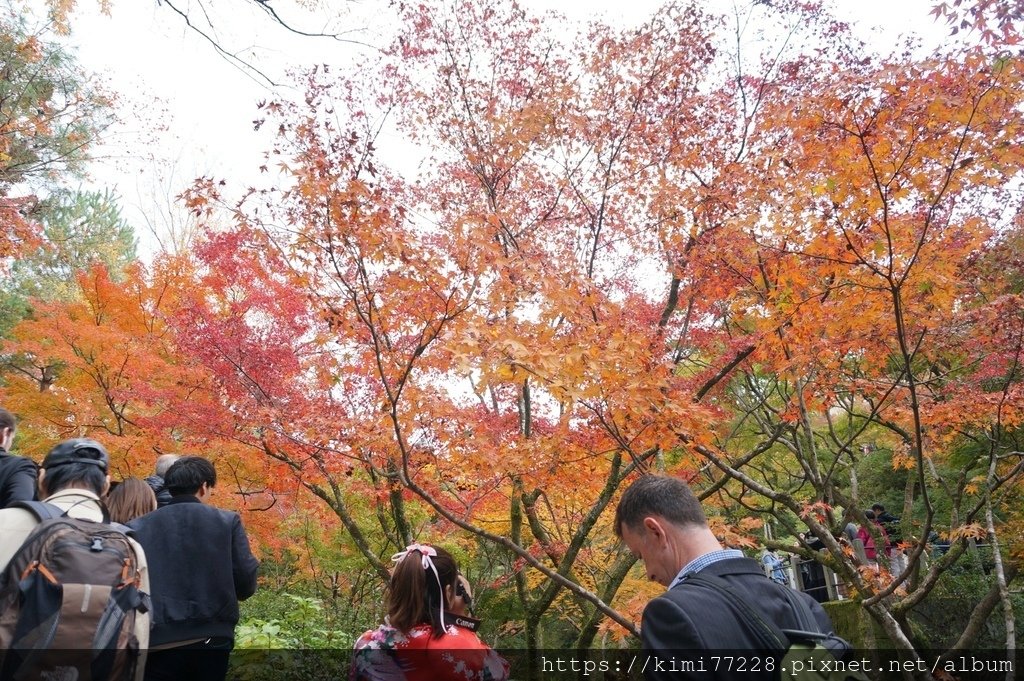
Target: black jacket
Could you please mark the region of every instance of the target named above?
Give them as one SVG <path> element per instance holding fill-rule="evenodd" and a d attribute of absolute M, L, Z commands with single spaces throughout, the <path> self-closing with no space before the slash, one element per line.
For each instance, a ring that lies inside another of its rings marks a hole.
<path fill-rule="evenodd" d="M 893 515 L 886 510 L 876 516 L 876 519 L 886 531 L 889 539 L 893 544 L 901 541 L 901 531 L 900 518 Z"/>
<path fill-rule="evenodd" d="M 150 639 L 150 646 L 205 637 L 232 637 L 239 617 L 238 603 L 255 593 L 258 562 L 251 553 L 247 537 L 238 514 L 218 509 L 202 503 L 194 495 L 175 496 L 169 504 L 128 523 L 145 552 L 150 573 L 153 609 L 153 627 Z"/>
<path fill-rule="evenodd" d="M 652 657 L 643 674 L 648 681 L 690 679 L 759 681 L 778 678 L 775 672 L 767 671 L 764 659 L 770 651 L 763 650 L 757 631 L 717 590 L 684 581 L 647 604 L 643 614 L 641 629 L 642 649 Z M 784 592 L 790 588 L 768 580 L 757 561 L 745 558 L 733 558 L 714 563 L 696 574 L 718 576 L 779 628 L 798 629 L 798 620 Z M 804 593 L 792 592 L 808 604 L 821 633 L 832 633 L 832 623 L 820 605 Z M 719 658 L 716 672 L 714 656 L 723 657 L 733 656 L 729 667 Z M 653 655 L 663 654 L 662 665 L 655 664 Z M 742 670 L 737 659 L 744 657 Z"/>
<path fill-rule="evenodd" d="M 172 497 L 169 491 L 166 487 L 163 477 L 157 475 L 153 475 L 146 478 L 145 481 L 153 491 L 157 500 L 158 508 L 165 506 L 171 501 Z"/>
<path fill-rule="evenodd" d="M 36 499 L 37 466 L 31 459 L 11 454 L 0 448 L 0 508 L 5 508 L 15 501 L 30 501 Z"/>

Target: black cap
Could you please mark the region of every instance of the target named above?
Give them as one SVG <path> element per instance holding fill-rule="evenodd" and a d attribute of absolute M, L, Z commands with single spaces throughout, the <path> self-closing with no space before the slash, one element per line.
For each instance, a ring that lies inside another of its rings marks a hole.
<path fill-rule="evenodd" d="M 106 472 L 109 466 L 109 455 L 103 446 L 95 440 L 84 438 L 78 438 L 64 441 L 55 446 L 46 456 L 42 463 L 42 469 L 48 469 L 67 464 L 76 463 L 94 464 Z"/>

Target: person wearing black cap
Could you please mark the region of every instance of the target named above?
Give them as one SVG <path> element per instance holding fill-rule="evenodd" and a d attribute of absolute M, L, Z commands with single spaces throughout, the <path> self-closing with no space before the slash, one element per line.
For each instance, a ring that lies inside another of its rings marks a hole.
<path fill-rule="evenodd" d="M 109 458 L 105 449 L 96 441 L 89 439 L 74 439 L 59 443 L 46 456 L 38 473 L 39 496 L 46 502 L 66 511 L 73 518 L 102 522 L 104 517 L 100 499 L 108 488 L 110 479 L 107 473 Z M 0 566 L 6 566 L 12 556 L 39 521 L 29 509 L 9 508 L 0 511 Z"/>
<path fill-rule="evenodd" d="M 110 520 L 100 499 L 109 487 L 109 455 L 103 446 L 95 440 L 80 438 L 60 442 L 44 458 L 38 474 L 38 494 L 43 501 L 63 511 L 68 517 L 100 523 Z M 39 523 L 37 516 L 28 509 L 15 507 L 0 510 L 0 570 L 5 568 L 24 541 Z M 129 538 L 137 557 L 140 580 L 139 589 L 147 594 L 150 590 L 149 573 L 144 552 L 141 546 Z M 136 621 L 135 635 L 144 650 L 149 640 L 149 617 L 138 617 Z"/>

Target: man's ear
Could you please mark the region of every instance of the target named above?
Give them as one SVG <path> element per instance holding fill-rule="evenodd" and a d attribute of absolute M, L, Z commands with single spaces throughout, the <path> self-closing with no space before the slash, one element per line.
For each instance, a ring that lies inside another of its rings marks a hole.
<path fill-rule="evenodd" d="M 104 488 L 100 496 L 102 497 L 106 496 L 110 489 L 111 482 L 111 478 L 108 473 L 105 478 Z"/>
<path fill-rule="evenodd" d="M 648 516 L 643 518 L 643 525 L 647 531 L 660 541 L 667 535 L 659 519 L 653 516 Z"/>

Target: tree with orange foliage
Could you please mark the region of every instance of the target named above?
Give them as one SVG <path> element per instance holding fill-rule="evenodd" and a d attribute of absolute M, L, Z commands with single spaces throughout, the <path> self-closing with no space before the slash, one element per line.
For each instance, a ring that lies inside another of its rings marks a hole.
<path fill-rule="evenodd" d="M 999 546 L 993 600 L 1012 616 L 1006 587 L 1015 574 L 1019 519 L 1020 291 L 996 263 L 1016 257 L 1023 126 L 1019 62 L 981 46 L 953 54 L 872 56 L 819 8 L 799 2 L 761 3 L 731 18 L 670 4 L 636 31 L 593 25 L 573 40 L 556 20 L 543 21 L 502 2 L 399 6 L 400 33 L 380 64 L 340 77 L 321 67 L 308 74 L 304 101 L 264 103 L 262 124 L 278 132 L 267 164 L 284 175 L 230 205 L 210 178 L 199 181 L 186 200 L 199 217 L 223 210 L 232 224 L 209 232 L 177 303 L 161 317 L 184 366 L 202 371 L 216 431 L 271 465 L 271 484 L 299 483 L 332 509 L 376 573 L 385 579 L 384 556 L 416 539 L 462 530 L 501 563 L 527 647 L 590 646 L 604 617 L 631 633 L 644 595 L 608 526 L 608 507 L 630 477 L 653 469 L 687 477 L 707 505 L 714 528 L 730 545 L 751 546 L 767 517 L 797 536 L 806 527 L 826 548 L 781 539 L 776 547 L 830 564 L 907 660 L 921 655 L 910 617 L 980 535 Z M 874 572 L 836 539 L 838 505 L 864 524 L 858 480 L 871 449 L 889 451 L 887 467 L 906 476 L 902 517 L 907 567 Z M 415 181 L 388 169 L 375 148 L 381 128 L 391 120 L 426 157 Z M 187 415 L 195 397 L 179 389 L 146 403 Z M 953 541 L 949 553 L 927 564 L 927 537 L 937 527 Z M 766 48 L 744 32 L 752 25 L 774 25 Z M 721 44 L 722 26 L 732 26 L 737 40 Z"/>
<path fill-rule="evenodd" d="M 978 48 L 953 55 L 868 57 L 839 24 L 798 4 L 760 10 L 831 60 L 824 68 L 806 52 L 730 56 L 736 78 L 725 78 L 709 32 L 716 21 L 692 8 L 667 7 L 639 31 L 621 35 L 599 26 L 576 48 L 521 11 L 491 5 L 404 9 L 407 24 L 380 76 L 332 89 L 330 74 L 312 74 L 305 106 L 267 105 L 284 138 L 273 154 L 292 178 L 286 191 L 250 194 L 232 236 L 259 258 L 249 275 L 290 286 L 318 319 L 308 338 L 323 335 L 327 376 L 344 386 L 343 434 L 331 447 L 408 490 L 444 519 L 509 551 L 545 577 L 539 584 L 519 569 L 514 575 L 529 646 L 540 640 L 539 620 L 563 588 L 623 624 L 577 575 L 609 502 L 628 475 L 651 467 L 687 471 L 709 503 L 775 516 L 797 535 L 797 516 L 828 548 L 818 556 L 806 545 L 784 547 L 829 562 L 852 586 L 896 646 L 916 655 L 907 617 L 962 554 L 983 510 L 1020 476 L 1018 454 L 997 437 L 987 456 L 991 468 L 984 494 L 944 486 L 940 473 L 957 438 L 1015 426 L 1014 333 L 989 334 L 971 297 L 977 275 L 968 255 L 985 247 L 1006 223 L 1020 169 L 1019 65 Z M 876 579 L 835 540 L 833 507 L 843 505 L 861 520 L 855 481 L 861 442 L 878 436 L 894 442 L 893 467 L 914 471 L 906 492 L 908 569 Z M 362 94 L 387 81 L 376 99 L 415 143 L 431 148 L 429 171 L 413 186 L 386 172 L 373 152 L 375 120 Z M 943 526 L 957 547 L 925 570 L 926 536 L 935 524 L 935 495 L 961 508 Z M 995 404 L 979 369 L 982 356 L 1009 376 Z M 592 582 L 611 601 L 626 573 L 613 569 Z M 217 197 L 198 188 L 193 205 L 204 211 Z M 351 129 L 336 129 L 336 111 L 346 111 Z"/>

